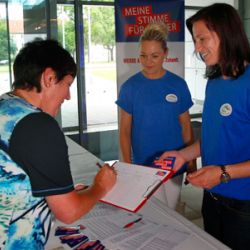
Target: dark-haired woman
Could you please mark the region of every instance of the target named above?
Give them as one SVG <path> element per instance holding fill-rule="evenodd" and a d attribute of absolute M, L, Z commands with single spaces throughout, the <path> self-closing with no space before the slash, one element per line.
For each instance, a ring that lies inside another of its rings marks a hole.
<path fill-rule="evenodd" d="M 250 139 L 250 46 L 240 18 L 236 10 L 228 4 L 214 4 L 200 10 L 187 20 L 186 24 L 193 38 L 195 49 L 206 65 L 206 75 L 208 79 L 202 119 L 202 136 L 200 141 L 179 151 L 166 152 L 160 157 L 164 158 L 170 155 L 177 155 L 175 169 L 178 170 L 184 163 L 201 155 L 203 167 L 188 176 L 188 181 L 195 186 L 204 188 L 204 195 L 202 209 L 205 230 L 212 235 L 233 249 L 250 249 L 250 149 L 249 145 Z"/>

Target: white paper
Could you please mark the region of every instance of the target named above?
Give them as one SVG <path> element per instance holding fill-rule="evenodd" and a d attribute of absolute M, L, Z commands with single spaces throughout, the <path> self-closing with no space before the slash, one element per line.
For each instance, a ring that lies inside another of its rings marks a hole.
<path fill-rule="evenodd" d="M 114 250 L 163 250 L 170 250 L 178 248 L 184 241 L 189 240 L 194 236 L 190 231 L 182 229 L 181 230 L 171 225 L 165 225 L 153 222 L 139 214 L 131 213 L 99 202 L 88 215 L 77 221 L 77 224 L 67 225 L 68 226 L 76 226 L 80 224 L 86 227 L 81 233 L 88 236 L 89 240 L 100 240 L 105 247 L 105 249 Z M 58 220 L 52 229 L 51 232 L 50 244 L 46 246 L 46 250 L 54 249 L 62 246 L 66 250 L 72 249 L 66 244 L 62 244 L 57 236 L 54 237 L 55 227 L 65 225 Z M 129 228 L 123 228 L 128 223 L 134 221 L 139 218 L 143 219 Z"/>
<path fill-rule="evenodd" d="M 117 162 L 114 166 L 114 168 L 117 172 L 117 181 L 115 185 L 111 191 L 107 195 L 100 200 L 117 206 L 132 211 L 136 210 L 141 203 L 147 199 L 150 194 L 155 188 L 161 184 L 163 180 L 167 178 L 171 173 L 170 171 L 138 165 L 121 162 Z"/>
<path fill-rule="evenodd" d="M 117 250 L 128 250 L 126 249 L 135 250 L 163 250 L 161 249 L 167 250 L 171 250 L 178 246 L 181 243 L 190 237 L 191 234 L 189 232 L 183 231 L 178 230 L 171 226 L 158 224 L 150 222 L 145 220 L 139 224 L 134 228 L 130 230 L 117 234 L 105 240 L 105 245 L 108 249 Z"/>

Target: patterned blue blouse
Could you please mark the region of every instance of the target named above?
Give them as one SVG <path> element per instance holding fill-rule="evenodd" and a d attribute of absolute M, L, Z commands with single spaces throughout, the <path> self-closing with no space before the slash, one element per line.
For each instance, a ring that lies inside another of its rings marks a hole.
<path fill-rule="evenodd" d="M 23 249 L 27 250 L 36 249 L 36 250 L 43 249 L 48 237 L 51 221 L 51 213 L 44 198 L 32 196 L 30 181 L 28 175 L 12 160 L 8 154 L 9 141 L 16 124 L 24 117 L 31 113 L 40 112 L 40 110 L 18 97 L 9 94 L 5 94 L 0 97 L 0 209 L 1 213 L 0 220 L 0 249 L 6 249 L 10 250 Z"/>

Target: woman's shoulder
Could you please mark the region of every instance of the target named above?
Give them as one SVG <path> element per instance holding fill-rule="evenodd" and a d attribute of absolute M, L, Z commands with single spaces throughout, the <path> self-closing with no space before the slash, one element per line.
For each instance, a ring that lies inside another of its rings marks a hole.
<path fill-rule="evenodd" d="M 178 75 L 170 71 L 167 71 L 167 73 L 165 77 L 166 77 L 166 82 L 170 83 L 169 82 L 173 85 L 171 86 L 175 86 L 181 88 L 186 88 L 187 84 L 185 80 L 185 79 Z"/>
<path fill-rule="evenodd" d="M 137 73 L 131 76 L 122 84 L 122 88 L 129 88 L 127 89 L 133 88 L 133 89 L 138 87 L 139 86 L 144 82 L 142 73 L 140 72 Z"/>
<path fill-rule="evenodd" d="M 250 85 L 249 83 L 250 73 L 250 64 L 247 64 L 245 68 L 245 70 L 243 74 L 236 79 L 238 81 L 242 84 L 245 84 L 247 88 L 248 87 L 249 89 Z"/>
<path fill-rule="evenodd" d="M 30 126 L 38 125 L 38 127 L 49 127 L 49 128 L 54 127 L 59 127 L 58 123 L 57 122 L 54 117 L 53 117 L 49 114 L 45 112 L 41 111 L 42 112 L 38 112 L 32 113 L 23 118 L 22 121 L 30 124 Z M 40 123 L 40 126 L 39 125 Z"/>
<path fill-rule="evenodd" d="M 167 70 L 166 77 L 168 77 L 177 81 L 181 82 L 185 82 L 184 78 L 180 76 L 175 73 L 174 73 L 171 71 Z"/>
<path fill-rule="evenodd" d="M 247 64 L 245 68 L 245 70 L 244 74 L 248 76 L 250 75 L 250 64 Z"/>
<path fill-rule="evenodd" d="M 138 82 L 137 81 L 142 79 L 142 75 L 141 71 L 139 72 L 138 72 L 129 77 L 125 82 L 126 83 L 130 83 L 130 84 L 134 82 Z"/>

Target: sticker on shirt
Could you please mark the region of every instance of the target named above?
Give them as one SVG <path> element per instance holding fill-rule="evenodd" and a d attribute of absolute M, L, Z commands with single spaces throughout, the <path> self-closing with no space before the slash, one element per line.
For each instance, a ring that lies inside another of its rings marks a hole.
<path fill-rule="evenodd" d="M 168 94 L 168 96 L 167 94 L 165 98 L 166 100 L 167 101 L 172 103 L 176 103 L 178 101 L 178 97 L 174 94 Z"/>
<path fill-rule="evenodd" d="M 220 110 L 220 114 L 223 116 L 230 116 L 232 112 L 232 106 L 228 103 L 224 103 L 226 104 L 221 105 Z"/>

